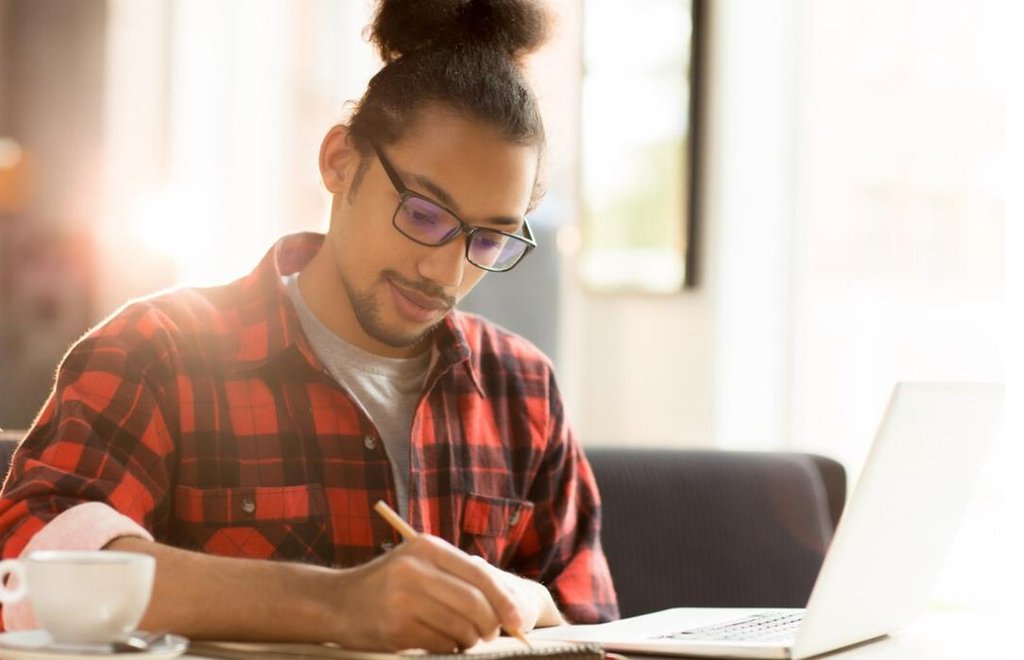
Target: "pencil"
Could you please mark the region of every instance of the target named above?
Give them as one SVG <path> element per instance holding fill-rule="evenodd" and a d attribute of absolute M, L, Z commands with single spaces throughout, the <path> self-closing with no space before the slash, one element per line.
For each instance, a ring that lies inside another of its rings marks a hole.
<path fill-rule="evenodd" d="M 407 541 L 411 541 L 420 535 L 405 521 L 386 503 L 382 500 L 378 500 L 373 508 Z M 532 649 L 532 646 L 526 637 L 518 630 L 510 628 L 506 630 L 509 635 L 519 640 Z"/>

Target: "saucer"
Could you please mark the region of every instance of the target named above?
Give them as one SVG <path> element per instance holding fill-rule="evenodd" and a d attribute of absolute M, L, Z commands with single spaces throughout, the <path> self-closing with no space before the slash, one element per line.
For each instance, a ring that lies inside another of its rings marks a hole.
<path fill-rule="evenodd" d="M 55 642 L 45 630 L 37 629 L 33 630 L 0 633 L 0 656 L 6 660 L 69 660 L 107 658 L 117 656 L 128 656 L 140 660 L 157 660 L 177 657 L 187 650 L 189 640 L 180 636 L 169 634 L 161 641 L 153 644 L 148 651 L 114 652 L 109 644 L 72 644 Z M 145 632 L 137 631 L 137 635 L 144 636 Z"/>

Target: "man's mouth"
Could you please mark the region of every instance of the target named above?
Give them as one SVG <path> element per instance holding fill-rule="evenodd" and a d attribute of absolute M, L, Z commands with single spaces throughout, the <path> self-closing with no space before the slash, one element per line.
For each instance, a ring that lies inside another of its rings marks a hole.
<path fill-rule="evenodd" d="M 452 306 L 449 301 L 438 297 L 426 295 L 396 282 L 394 278 L 388 277 L 386 279 L 399 312 L 403 316 L 417 323 L 423 323 L 436 321 L 446 313 Z"/>
<path fill-rule="evenodd" d="M 410 300 L 417 305 L 426 309 L 435 310 L 447 309 L 448 305 L 441 299 L 425 296 L 414 291 L 409 290 L 396 284 L 396 287 L 402 295 Z"/>

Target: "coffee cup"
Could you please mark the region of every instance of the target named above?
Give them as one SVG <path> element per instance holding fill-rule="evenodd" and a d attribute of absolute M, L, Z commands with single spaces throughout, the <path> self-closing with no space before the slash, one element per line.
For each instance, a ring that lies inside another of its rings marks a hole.
<path fill-rule="evenodd" d="M 146 554 L 115 551 L 36 551 L 24 558 L 0 561 L 0 603 L 14 603 L 27 595 L 39 624 L 56 642 L 86 644 L 109 643 L 123 638 L 136 629 L 147 608 L 151 595 L 155 570 L 155 558 Z"/>

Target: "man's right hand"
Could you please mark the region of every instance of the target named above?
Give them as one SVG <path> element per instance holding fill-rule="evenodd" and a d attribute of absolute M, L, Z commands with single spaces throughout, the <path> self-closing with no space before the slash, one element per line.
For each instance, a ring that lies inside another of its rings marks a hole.
<path fill-rule="evenodd" d="M 524 622 L 510 588 L 496 571 L 439 538 L 425 534 L 366 564 L 348 569 L 335 569 L 299 563 L 221 557 L 180 549 L 140 538 L 122 537 L 111 542 L 106 548 L 151 554 L 158 560 L 152 601 L 140 626 L 145 629 L 164 629 L 196 639 L 224 639 L 266 641 L 335 642 L 352 649 L 383 650 L 418 648 L 441 653 L 472 646 L 480 640 L 494 638 L 500 627 L 520 629 Z"/>
<path fill-rule="evenodd" d="M 344 571 L 338 576 L 336 597 L 341 604 L 337 617 L 339 643 L 349 648 L 397 650 L 411 648 L 422 648 L 434 652 L 449 652 L 470 647 L 479 641 L 493 639 L 499 632 L 499 627 L 519 630 L 523 624 L 522 616 L 508 587 L 485 566 L 442 539 L 427 535 L 421 535 L 370 563 Z"/>

